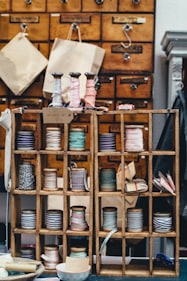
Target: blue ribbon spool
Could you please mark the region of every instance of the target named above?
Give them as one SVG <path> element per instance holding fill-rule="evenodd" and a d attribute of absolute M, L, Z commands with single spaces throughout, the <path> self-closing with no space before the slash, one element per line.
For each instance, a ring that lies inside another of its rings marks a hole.
<path fill-rule="evenodd" d="M 85 137 L 86 139 L 85 135 L 84 128 L 76 127 L 78 128 L 73 128 L 70 130 L 69 137 L 69 150 L 72 150 L 81 151 L 85 150 Z"/>

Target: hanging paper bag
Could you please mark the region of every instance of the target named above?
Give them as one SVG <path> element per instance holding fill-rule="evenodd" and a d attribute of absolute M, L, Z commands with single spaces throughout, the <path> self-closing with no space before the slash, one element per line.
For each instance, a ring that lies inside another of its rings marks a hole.
<path fill-rule="evenodd" d="M 47 65 L 48 61 L 43 55 L 29 40 L 24 32 L 20 32 L 6 45 L 0 50 L 0 77 L 13 93 L 18 96 L 22 94 L 32 83 L 40 73 L 44 70 Z"/>
<path fill-rule="evenodd" d="M 76 26 L 76 30 L 78 33 L 78 37 L 79 41 L 75 41 L 71 40 L 72 33 L 76 25 L 72 24 L 69 31 L 68 35 L 67 40 L 56 38 L 53 45 L 50 53 L 49 60 L 45 75 L 43 88 L 43 92 L 45 97 L 50 98 L 53 91 L 53 78 L 52 73 L 63 73 L 62 80 L 62 98 L 64 103 L 69 103 L 69 95 L 70 81 L 69 72 L 77 72 L 81 73 L 80 78 L 80 97 L 83 98 L 85 94 L 86 78 L 84 74 L 86 72 L 93 72 L 94 74 L 98 74 L 104 57 L 105 51 L 104 49 L 95 45 L 90 43 L 86 43 L 81 41 L 81 36 L 80 29 L 78 25 Z"/>

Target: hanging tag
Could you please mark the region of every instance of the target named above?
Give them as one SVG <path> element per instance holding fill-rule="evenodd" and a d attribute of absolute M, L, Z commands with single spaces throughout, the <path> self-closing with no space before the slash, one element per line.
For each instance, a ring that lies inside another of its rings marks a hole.
<path fill-rule="evenodd" d="M 57 124 L 66 123 L 66 124 L 70 123 L 73 119 L 73 112 L 70 110 L 66 108 L 60 108 L 52 107 L 50 108 L 44 108 L 42 109 L 43 115 L 43 123 L 53 123 Z"/>

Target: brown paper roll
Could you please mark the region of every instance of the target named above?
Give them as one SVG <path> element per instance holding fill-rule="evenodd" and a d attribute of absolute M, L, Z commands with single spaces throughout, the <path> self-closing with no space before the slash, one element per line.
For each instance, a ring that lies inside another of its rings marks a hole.
<path fill-rule="evenodd" d="M 14 271 L 27 272 L 36 272 L 37 266 L 36 264 L 31 263 L 27 263 L 23 262 L 25 263 L 8 262 L 5 265 L 5 269 L 8 270 Z"/>

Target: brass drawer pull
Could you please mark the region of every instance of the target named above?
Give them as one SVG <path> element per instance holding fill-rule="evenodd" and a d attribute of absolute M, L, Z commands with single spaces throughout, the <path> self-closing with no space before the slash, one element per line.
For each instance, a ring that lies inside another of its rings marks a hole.
<path fill-rule="evenodd" d="M 131 82 L 130 87 L 132 90 L 136 90 L 138 88 L 138 84 L 134 83 L 132 83 Z"/>
<path fill-rule="evenodd" d="M 135 6 L 136 5 L 140 4 L 141 0 L 132 0 L 132 2 Z"/>
<path fill-rule="evenodd" d="M 68 1 L 69 0 L 60 0 L 62 4 L 66 4 Z"/>
<path fill-rule="evenodd" d="M 98 5 L 102 5 L 104 1 L 105 0 L 95 0 L 96 4 Z"/>
<path fill-rule="evenodd" d="M 129 53 L 125 52 L 123 56 L 123 57 L 125 61 L 129 61 L 130 59 L 131 58 Z"/>
<path fill-rule="evenodd" d="M 132 25 L 131 25 L 127 23 L 123 26 L 123 31 L 126 31 L 127 32 L 133 29 Z"/>
<path fill-rule="evenodd" d="M 28 5 L 32 4 L 32 0 L 25 0 L 26 4 Z"/>

